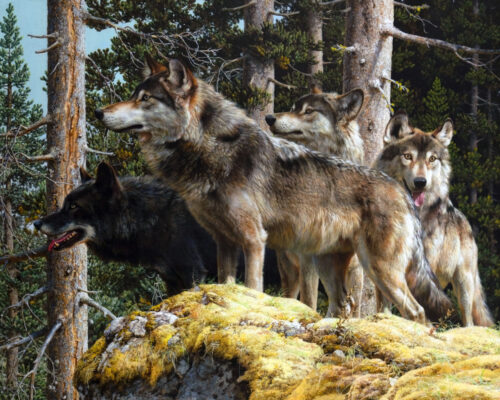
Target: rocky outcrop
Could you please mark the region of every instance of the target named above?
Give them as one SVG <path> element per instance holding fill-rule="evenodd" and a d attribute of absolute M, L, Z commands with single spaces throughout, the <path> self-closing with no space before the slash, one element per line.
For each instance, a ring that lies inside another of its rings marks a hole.
<path fill-rule="evenodd" d="M 170 298 L 147 312 L 137 312 L 113 321 L 101 337 L 79 362 L 75 383 L 84 399 L 239 399 L 265 400 L 404 399 L 500 399 L 500 331 L 487 328 L 456 328 L 443 332 L 391 315 L 377 315 L 364 319 L 324 319 L 299 301 L 269 296 L 238 285 L 204 285 Z"/>

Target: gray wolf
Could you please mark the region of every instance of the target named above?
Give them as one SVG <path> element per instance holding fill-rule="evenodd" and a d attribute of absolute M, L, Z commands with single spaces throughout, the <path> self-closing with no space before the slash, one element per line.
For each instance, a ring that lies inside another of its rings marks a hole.
<path fill-rule="evenodd" d="M 272 133 L 277 136 L 304 145 L 313 150 L 337 156 L 342 159 L 348 160 L 361 165 L 364 160 L 364 148 L 356 118 L 362 107 L 364 97 L 363 90 L 355 89 L 343 95 L 335 93 L 322 93 L 316 90 L 312 93 L 302 97 L 295 102 L 290 112 L 284 112 L 267 115 L 265 119 Z M 297 296 L 299 276 L 302 287 L 300 291 L 301 295 L 301 300 L 307 303 L 311 298 L 316 299 L 317 293 L 303 293 L 317 287 L 317 276 L 314 271 L 299 270 L 298 261 L 290 254 L 278 254 L 278 264 L 285 293 L 289 293 L 292 298 Z M 363 271 L 356 254 L 352 259 L 347 269 L 348 291 L 352 300 L 353 316 L 360 317 L 360 307 L 363 285 Z M 347 115 L 336 108 L 344 102 L 351 111 Z M 311 305 L 315 309 L 315 301 Z"/>
<path fill-rule="evenodd" d="M 172 190 L 157 180 L 150 177 L 117 177 L 113 168 L 105 163 L 100 163 L 95 181 L 82 169 L 82 178 L 83 184 L 68 194 L 60 210 L 35 222 L 35 227 L 52 238 L 48 250 L 61 251 L 80 243 L 86 243 L 88 247 L 96 256 L 105 261 L 113 261 L 139 265 L 155 270 L 166 283 L 169 295 L 175 294 L 203 280 L 208 273 L 216 271 L 215 244 L 208 233 L 204 231 L 189 213 L 183 200 Z"/>
<path fill-rule="evenodd" d="M 245 259 L 245 285 L 261 291 L 265 244 L 273 249 L 301 254 L 301 265 L 313 265 L 317 270 L 329 297 L 329 314 L 337 314 L 346 306 L 345 289 L 346 268 L 355 252 L 369 277 L 399 309 L 402 316 L 424 323 L 426 314 L 431 318 L 445 314 L 452 305 L 439 287 L 423 253 L 420 223 L 407 192 L 385 174 L 335 157 L 315 152 L 295 143 L 271 136 L 265 132 L 241 110 L 204 82 L 195 78 L 191 71 L 178 60 L 170 60 L 167 66 L 148 60 L 149 74 L 137 87 L 129 100 L 113 104 L 96 111 L 96 116 L 110 129 L 138 134 L 142 151 L 151 169 L 185 200 L 192 215 L 214 237 L 217 247 L 219 282 L 234 282 L 237 253 L 242 246 Z M 347 114 L 351 111 L 345 102 L 337 104 L 339 113 Z"/>
<path fill-rule="evenodd" d="M 443 125 L 430 133 L 411 126 L 406 112 L 397 112 L 388 123 L 384 137 L 385 146 L 376 163 L 376 167 L 385 172 L 395 179 L 410 193 L 421 220 L 424 236 L 423 240 L 426 256 L 442 287 L 451 283 L 458 300 L 464 326 L 477 325 L 491 326 L 493 321 L 485 302 L 477 265 L 477 248 L 471 227 L 466 218 L 452 203 L 449 198 L 449 183 L 451 172 L 450 158 L 448 148 L 453 136 L 453 125 L 451 120 L 446 120 Z"/>

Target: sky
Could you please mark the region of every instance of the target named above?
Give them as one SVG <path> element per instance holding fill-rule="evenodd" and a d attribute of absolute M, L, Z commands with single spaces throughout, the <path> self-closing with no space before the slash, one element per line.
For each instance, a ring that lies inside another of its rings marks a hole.
<path fill-rule="evenodd" d="M 41 79 L 47 68 L 47 54 L 35 54 L 36 50 L 46 49 L 47 39 L 34 39 L 27 36 L 31 34 L 39 35 L 46 34 L 47 22 L 47 0 L 0 0 L 0 17 L 2 20 L 6 13 L 6 8 L 10 2 L 13 4 L 15 13 L 17 17 L 22 39 L 22 44 L 24 52 L 24 59 L 28 66 L 30 71 L 30 75 L 29 86 L 31 90 L 31 98 L 37 103 L 41 104 L 46 112 L 46 105 L 47 101 L 46 94 L 43 90 L 44 84 Z M 85 41 L 87 55 L 99 48 L 105 48 L 110 46 L 110 40 L 114 35 L 114 31 L 112 28 L 98 32 L 87 27 Z"/>

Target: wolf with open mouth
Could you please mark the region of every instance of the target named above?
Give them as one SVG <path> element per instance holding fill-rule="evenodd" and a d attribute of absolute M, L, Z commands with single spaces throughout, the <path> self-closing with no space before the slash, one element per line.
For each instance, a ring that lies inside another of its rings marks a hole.
<path fill-rule="evenodd" d="M 421 220 L 423 231 L 425 254 L 442 287 L 452 283 L 453 289 L 458 299 L 464 325 L 492 325 L 493 321 L 485 302 L 477 265 L 477 248 L 471 227 L 465 216 L 454 207 L 449 197 L 449 181 L 451 173 L 451 166 L 448 148 L 453 135 L 453 125 L 451 120 L 446 120 L 442 126 L 428 133 L 411 126 L 406 112 L 398 112 L 392 117 L 387 126 L 384 137 L 385 147 L 376 162 L 376 167 L 398 181 L 409 193 Z"/>

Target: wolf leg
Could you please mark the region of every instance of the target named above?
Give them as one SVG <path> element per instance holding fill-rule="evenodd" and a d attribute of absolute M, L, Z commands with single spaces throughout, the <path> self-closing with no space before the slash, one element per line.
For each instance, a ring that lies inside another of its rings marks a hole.
<path fill-rule="evenodd" d="M 474 276 L 471 274 L 467 274 L 464 270 L 464 266 L 462 265 L 457 268 L 452 279 L 452 283 L 453 289 L 457 297 L 459 307 L 461 312 L 462 320 L 464 326 L 473 326 L 474 324 L 472 316 L 473 303 L 474 299 Z"/>
<path fill-rule="evenodd" d="M 238 257 L 240 250 L 239 246 L 235 243 L 223 237 L 216 237 L 215 239 L 217 246 L 217 261 L 218 283 L 234 283 L 236 280 L 236 274 L 238 259 Z"/>
<path fill-rule="evenodd" d="M 277 263 L 280 276 L 281 280 L 281 285 L 284 296 L 296 299 L 299 293 L 300 267 L 299 257 L 291 252 L 277 251 L 276 253 L 277 259 Z"/>
<path fill-rule="evenodd" d="M 336 253 L 318 256 L 317 257 L 318 274 L 327 294 L 329 303 L 327 317 L 338 316 L 351 316 L 351 305 L 347 298 L 347 292 L 346 288 L 347 280 L 347 268 L 353 256 L 352 252 L 348 253 Z"/>
<path fill-rule="evenodd" d="M 391 314 L 391 302 L 386 299 L 378 288 L 375 289 L 376 294 L 377 310 L 377 312 L 383 312 L 381 313 Z"/>
<path fill-rule="evenodd" d="M 364 275 L 362 266 L 357 256 L 355 254 L 347 268 L 347 292 L 349 297 L 351 297 L 352 309 L 352 317 L 359 318 L 361 314 L 361 306 L 363 287 L 363 281 Z"/>
<path fill-rule="evenodd" d="M 243 249 L 245 257 L 245 284 L 247 287 L 263 292 L 263 269 L 265 249 L 265 242 L 257 240 L 250 242 L 243 245 Z"/>
<path fill-rule="evenodd" d="M 317 305 L 318 288 L 319 280 L 315 256 L 307 255 L 301 255 L 300 258 L 299 280 L 300 284 L 300 301 L 307 305 L 316 311 Z"/>

